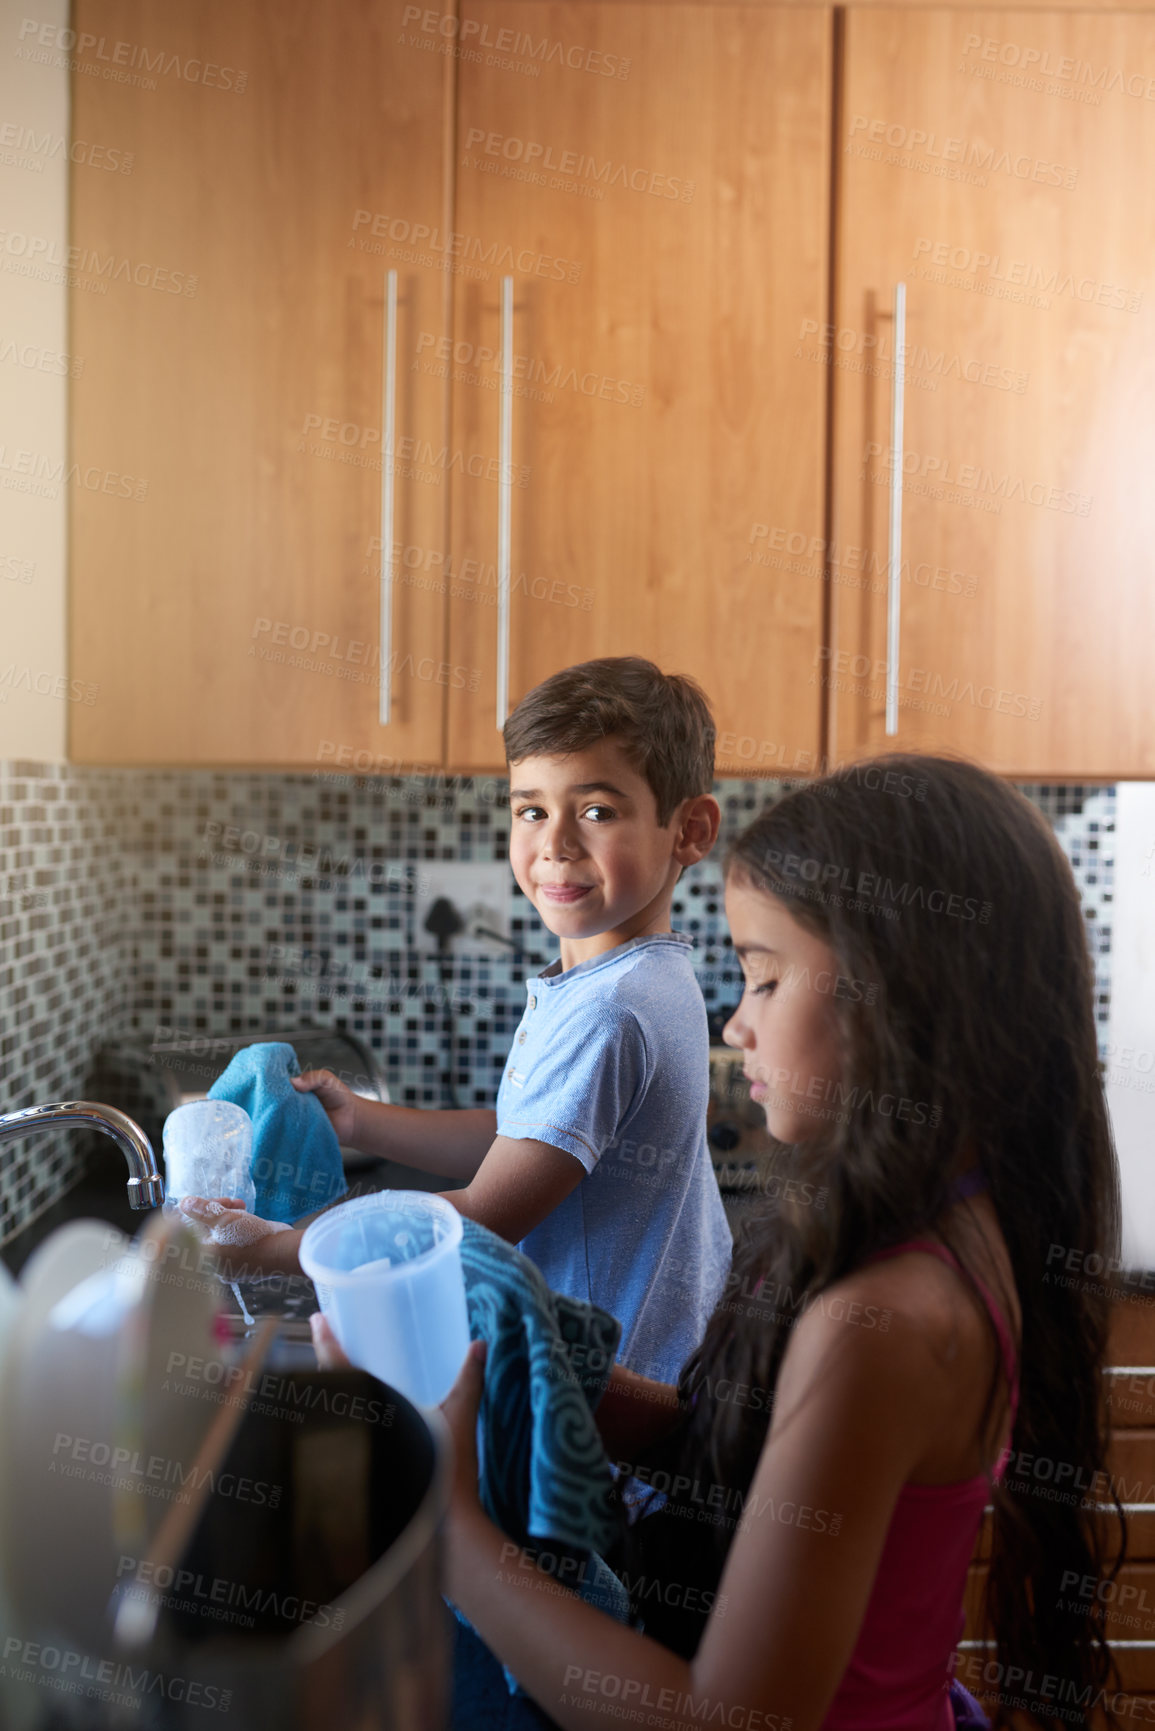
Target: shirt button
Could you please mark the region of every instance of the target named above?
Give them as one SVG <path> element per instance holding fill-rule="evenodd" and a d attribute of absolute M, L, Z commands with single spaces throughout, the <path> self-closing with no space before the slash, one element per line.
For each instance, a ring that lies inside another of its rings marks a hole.
<path fill-rule="evenodd" d="M 531 1012 L 536 1009 L 536 997 L 531 994 L 528 999 L 528 1007 Z"/>
<path fill-rule="evenodd" d="M 526 1036 L 526 1029 L 521 1029 L 518 1034 L 517 1038 L 519 1044 L 525 1042 Z"/>

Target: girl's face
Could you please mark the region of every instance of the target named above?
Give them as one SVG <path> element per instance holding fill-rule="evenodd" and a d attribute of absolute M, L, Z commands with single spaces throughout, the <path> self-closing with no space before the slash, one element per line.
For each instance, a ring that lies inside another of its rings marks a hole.
<path fill-rule="evenodd" d="M 730 877 L 725 890 L 726 911 L 733 942 L 743 970 L 745 989 L 740 1005 L 723 1030 L 726 1043 L 745 1052 L 744 1073 L 752 1080 L 751 1097 L 763 1106 L 771 1135 L 792 1145 L 813 1138 L 844 1110 L 836 1085 L 844 1074 L 843 1042 L 836 998 L 840 982 L 839 966 L 830 946 L 795 920 L 785 902 L 738 877 Z"/>

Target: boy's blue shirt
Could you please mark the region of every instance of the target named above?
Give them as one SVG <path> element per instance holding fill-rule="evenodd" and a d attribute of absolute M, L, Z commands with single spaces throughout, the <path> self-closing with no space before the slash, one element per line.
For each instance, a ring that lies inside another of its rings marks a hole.
<path fill-rule="evenodd" d="M 497 1096 L 497 1133 L 508 1138 L 539 1140 L 574 1155 L 588 1175 L 520 1244 L 555 1290 L 603 1307 L 623 1324 L 619 1361 L 642 1374 L 672 1382 L 700 1338 L 729 1271 L 732 1243 L 706 1144 L 709 1039 L 705 1006 L 690 961 L 691 939 L 671 933 L 638 938 L 563 972 L 559 962 L 527 982 L 527 1007 L 513 1042 Z"/>

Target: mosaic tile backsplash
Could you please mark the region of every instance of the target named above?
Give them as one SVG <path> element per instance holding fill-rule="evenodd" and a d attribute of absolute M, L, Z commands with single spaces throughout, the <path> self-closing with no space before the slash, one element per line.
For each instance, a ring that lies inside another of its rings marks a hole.
<path fill-rule="evenodd" d="M 445 1105 L 451 1084 L 459 1105 L 492 1104 L 504 1059 L 524 1005 L 524 980 L 554 956 L 557 946 L 515 887 L 508 949 L 454 960 L 443 982 L 437 958 L 415 949 L 416 924 L 430 906 L 421 877 L 422 862 L 506 860 L 509 821 L 504 784 L 488 779 L 435 777 L 406 780 L 319 775 L 104 771 L 0 762 L 0 1111 L 79 1095 L 96 1045 L 115 1034 L 138 1033 L 146 1044 L 167 1035 L 259 1033 L 309 1022 L 346 1028 L 373 1048 L 384 1065 L 393 1101 L 416 1105 Z M 1109 992 L 1115 794 L 1112 787 L 1030 786 L 1023 789 L 1053 824 L 1080 886 L 1096 968 L 1101 1041 L 1105 1043 Z M 76 1136 L 44 1134 L 0 1149 L 0 1243 L 80 1176 Z M 709 1009 L 722 1009 L 737 1000 L 740 974 L 726 938 L 719 864 L 708 861 L 685 875 L 674 901 L 674 924 L 697 939 L 695 963 Z M 725 840 L 784 790 L 779 783 L 719 782 Z"/>
<path fill-rule="evenodd" d="M 110 1028 L 123 1021 L 131 1001 L 130 929 L 137 860 L 126 841 L 135 823 L 135 787 L 119 773 L 92 773 L 18 762 L 0 762 L 0 1112 L 80 1096 L 92 1051 Z M 74 1132 L 49 1131 L 0 1144 L 0 1243 L 81 1175 L 83 1139 Z"/>

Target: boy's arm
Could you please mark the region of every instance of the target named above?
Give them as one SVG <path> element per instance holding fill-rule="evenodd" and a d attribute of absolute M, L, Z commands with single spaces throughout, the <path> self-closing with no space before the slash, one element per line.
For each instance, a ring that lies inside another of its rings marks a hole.
<path fill-rule="evenodd" d="M 469 1182 L 477 1173 L 492 1143 L 496 1129 L 496 1112 L 491 1108 L 432 1109 L 397 1106 L 363 1100 L 358 1140 L 352 1145 L 361 1151 L 442 1176 Z"/>
<path fill-rule="evenodd" d="M 440 1193 L 461 1212 L 515 1244 L 551 1213 L 586 1175 L 578 1159 L 547 1144 L 497 1136 L 466 1187 Z M 246 1213 L 237 1201 L 187 1196 L 181 1203 L 182 1211 L 208 1234 L 225 1279 L 234 1280 L 275 1273 L 300 1274 L 299 1249 L 304 1227 L 270 1230 L 270 1224 Z M 457 1112 L 425 1113 L 417 1109 L 415 1117 L 454 1118 Z M 381 1106 L 380 1111 L 406 1110 Z"/>
<path fill-rule="evenodd" d="M 577 1157 L 541 1141 L 497 1136 L 466 1187 L 441 1193 L 460 1211 L 514 1244 L 520 1241 L 568 1196 L 586 1175 Z"/>
<path fill-rule="evenodd" d="M 637 1459 L 639 1452 L 664 1438 L 674 1427 L 683 1411 L 675 1385 L 656 1381 L 615 1363 L 608 1384 L 596 1410 L 596 1423 L 607 1450 L 623 1469 Z"/>
<path fill-rule="evenodd" d="M 370 1100 L 355 1093 L 329 1070 L 312 1070 L 292 1080 L 298 1092 L 314 1092 L 324 1109 L 341 1145 L 465 1183 L 473 1179 L 495 1138 L 497 1113 L 490 1107 L 441 1110 L 398 1106 Z"/>

